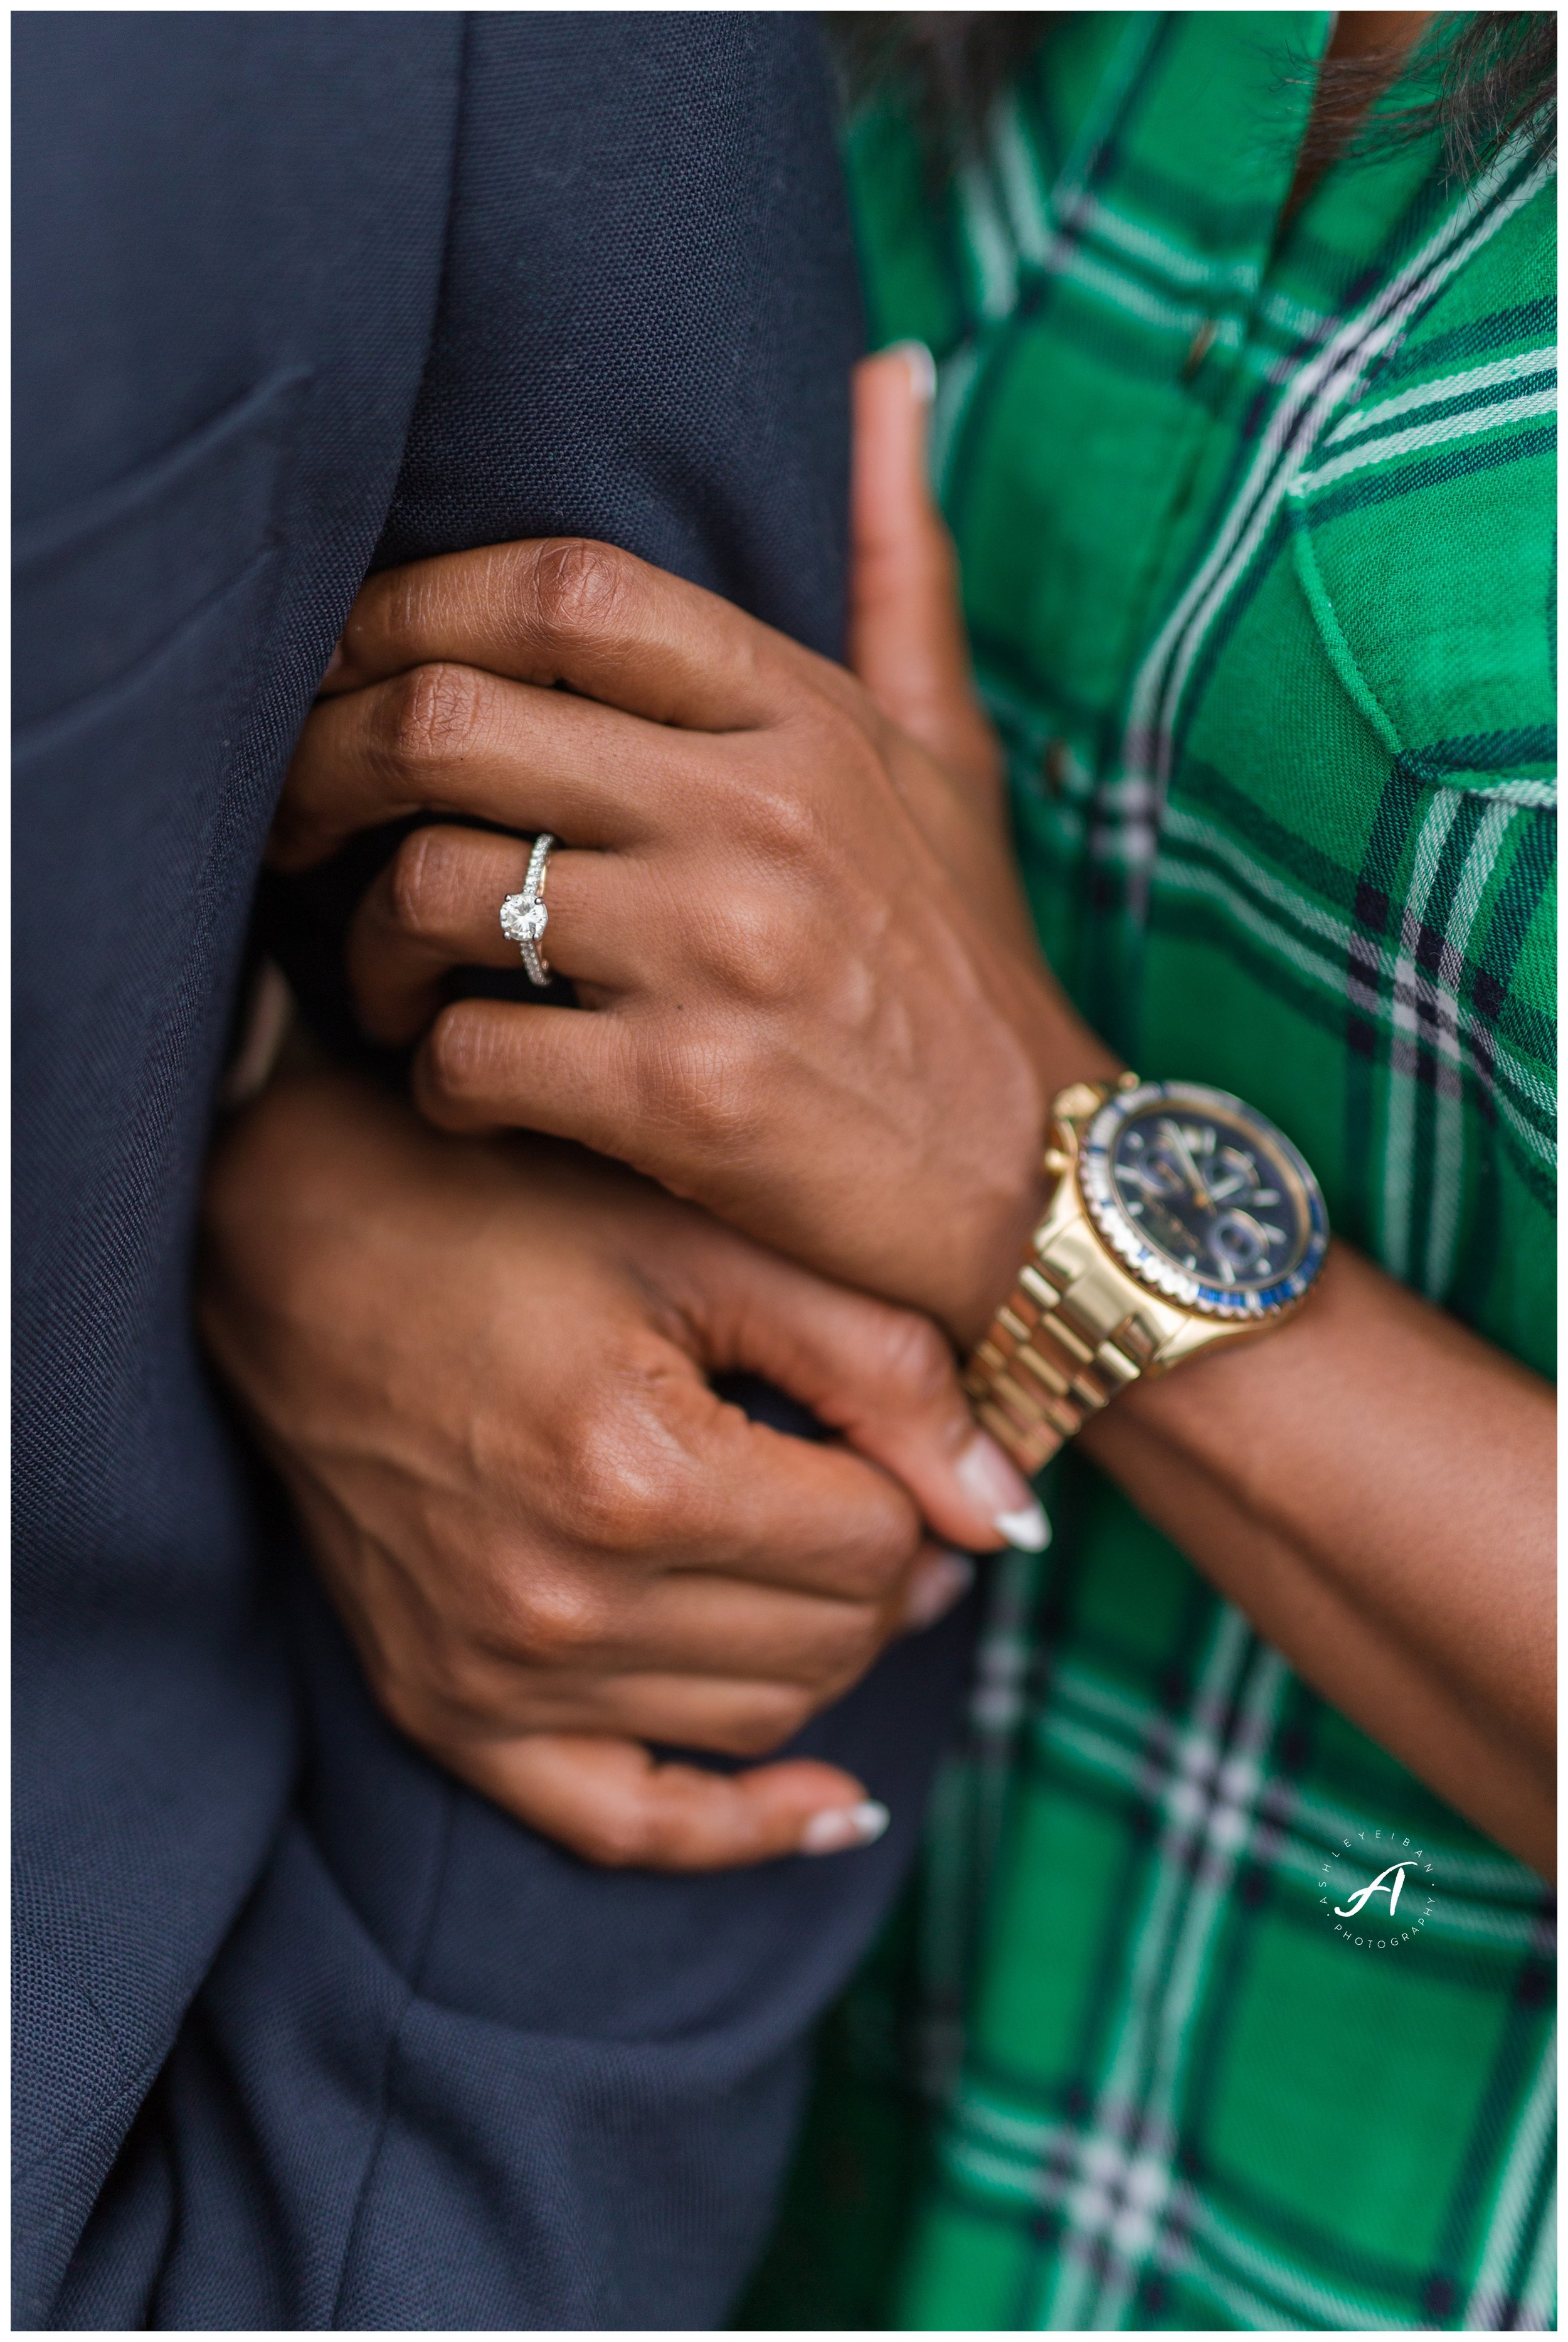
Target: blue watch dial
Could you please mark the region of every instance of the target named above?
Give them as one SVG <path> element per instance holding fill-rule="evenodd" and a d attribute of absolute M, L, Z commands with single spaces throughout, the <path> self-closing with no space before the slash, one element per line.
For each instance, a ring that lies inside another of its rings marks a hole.
<path fill-rule="evenodd" d="M 1225 1316 L 1263 1316 L 1297 1297 L 1316 1273 L 1326 1246 L 1326 1222 L 1318 1186 L 1299 1153 L 1271 1123 L 1232 1096 L 1197 1085 L 1149 1083 L 1114 1096 L 1090 1124 L 1080 1161 L 1084 1196 L 1098 1226 L 1122 1257 L 1156 1288 L 1191 1306 Z"/>

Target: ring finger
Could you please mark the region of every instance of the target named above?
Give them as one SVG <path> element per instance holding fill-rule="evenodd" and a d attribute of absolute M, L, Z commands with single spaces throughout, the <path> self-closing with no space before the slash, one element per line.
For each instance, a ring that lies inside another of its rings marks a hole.
<path fill-rule="evenodd" d="M 441 977 L 454 966 L 515 967 L 519 946 L 500 929 L 502 901 L 523 887 L 531 853 L 528 842 L 496 834 L 454 827 L 430 827 L 412 834 L 370 887 L 355 913 L 345 950 L 348 976 L 366 1030 L 383 1043 L 400 1046 L 418 1038 L 442 1006 Z M 644 873 L 624 855 L 555 849 L 549 857 L 542 893 L 549 920 L 541 950 L 552 970 L 608 994 L 634 990 L 645 976 Z"/>

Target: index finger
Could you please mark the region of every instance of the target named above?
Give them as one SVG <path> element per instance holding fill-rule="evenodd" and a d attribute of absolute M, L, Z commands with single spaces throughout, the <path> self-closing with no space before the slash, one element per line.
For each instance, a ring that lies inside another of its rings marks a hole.
<path fill-rule="evenodd" d="M 486 1796 L 590 1862 L 604 1867 L 694 1871 L 744 1867 L 790 1855 L 839 1853 L 874 1843 L 887 1827 L 888 1815 L 853 1776 L 814 1759 L 790 1760 L 731 1776 L 710 1773 L 685 1763 L 658 1760 L 636 1743 L 595 1736 L 538 1734 L 510 1741 L 475 1743 L 447 1754 L 447 1761 Z"/>
<path fill-rule="evenodd" d="M 676 1575 L 698 1571 L 859 1605 L 894 1600 L 924 1546 L 924 1528 L 914 1499 L 883 1466 L 835 1442 L 801 1438 L 749 1417 L 695 1375 L 667 1388 L 662 1411 L 667 1436 L 686 1460 L 686 1468 L 665 1492 L 663 1565 Z"/>
<path fill-rule="evenodd" d="M 823 662 L 718 596 L 602 542 L 556 538 L 502 545 L 438 557 L 378 574 L 360 589 L 323 690 L 335 695 L 430 662 L 457 662 L 540 686 L 564 684 L 590 697 L 655 721 L 704 732 L 763 728 L 781 715 L 786 679 Z"/>

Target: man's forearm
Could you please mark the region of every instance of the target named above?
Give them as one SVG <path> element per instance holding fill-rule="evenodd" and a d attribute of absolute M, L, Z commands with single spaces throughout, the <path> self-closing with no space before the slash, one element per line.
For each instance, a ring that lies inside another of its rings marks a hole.
<path fill-rule="evenodd" d="M 1337 1246 L 1312 1302 L 1293 1324 L 1255 1346 L 1215 1356 L 1131 1393 L 1084 1431 L 1084 1448 L 1319 1689 L 1445 1797 L 1540 1869 L 1551 1867 L 1553 1844 L 1554 1400 L 1549 1386 L 1431 1309 L 1345 1248 Z"/>

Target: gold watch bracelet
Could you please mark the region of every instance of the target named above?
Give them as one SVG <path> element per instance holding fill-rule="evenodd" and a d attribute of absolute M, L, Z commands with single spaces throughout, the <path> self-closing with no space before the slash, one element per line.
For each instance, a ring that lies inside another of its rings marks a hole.
<path fill-rule="evenodd" d="M 962 1379 L 977 1418 L 1030 1477 L 1129 1383 L 1168 1367 L 1212 1336 L 1205 1326 L 1194 1337 L 1191 1315 L 1154 1297 L 1111 1256 L 1090 1221 L 1076 1178 L 1079 1132 L 1118 1088 L 1137 1086 L 1139 1076 L 1128 1074 L 1115 1083 L 1071 1085 L 1054 1099 L 1052 1143 L 1043 1159 L 1057 1182 L 1015 1286 L 968 1361 Z"/>

